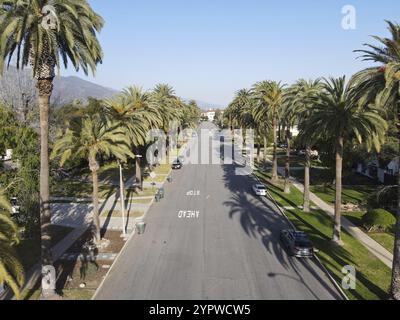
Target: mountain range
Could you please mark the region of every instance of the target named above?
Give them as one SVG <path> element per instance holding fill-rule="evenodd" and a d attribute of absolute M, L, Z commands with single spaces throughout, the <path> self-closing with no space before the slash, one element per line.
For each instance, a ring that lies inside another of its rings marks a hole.
<path fill-rule="evenodd" d="M 119 92 L 114 89 L 105 87 L 75 76 L 61 77 L 54 78 L 54 88 L 51 100 L 51 103 L 56 106 L 61 106 L 76 100 L 84 102 L 90 97 L 101 99 L 110 98 Z M 37 93 L 35 87 L 35 82 L 32 78 L 32 73 L 30 69 L 18 70 L 11 65 L 0 79 L 0 102 L 10 105 L 21 106 L 21 96 L 24 96 L 23 100 L 27 100 L 33 101 L 37 99 Z M 199 100 L 195 100 L 201 109 L 205 110 L 218 108 L 218 105 Z M 183 99 L 186 101 L 192 100 L 190 99 Z"/>

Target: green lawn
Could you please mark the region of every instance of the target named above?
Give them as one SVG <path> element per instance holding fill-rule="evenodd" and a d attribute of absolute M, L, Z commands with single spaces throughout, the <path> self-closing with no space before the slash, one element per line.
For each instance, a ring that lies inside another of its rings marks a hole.
<path fill-rule="evenodd" d="M 291 154 L 290 161 L 290 166 L 293 167 L 304 167 L 305 161 L 305 160 L 304 156 L 292 155 Z M 280 155 L 278 158 L 278 166 L 281 167 L 285 167 L 286 163 L 286 155 Z M 321 164 L 314 160 L 311 161 L 313 167 L 314 166 L 318 166 Z M 304 176 L 304 171 L 297 170 L 295 171 L 300 171 Z M 272 160 L 271 156 L 270 155 L 269 159 Z"/>
<path fill-rule="evenodd" d="M 95 293 L 95 290 L 87 289 L 64 289 L 63 292 L 63 300 L 91 300 Z"/>
<path fill-rule="evenodd" d="M 362 218 L 365 213 L 366 212 L 346 212 L 342 214 L 354 224 L 359 227 L 362 231 L 366 232 L 369 236 L 380 244 L 390 252 L 393 252 L 394 244 L 394 235 L 393 233 L 385 232 L 373 232 L 367 233 L 367 231 L 363 228 L 362 223 Z"/>
<path fill-rule="evenodd" d="M 145 178 L 143 182 L 152 183 L 152 182 L 161 183 L 165 181 L 167 177 L 166 175 L 158 175 L 153 179 L 150 177 Z"/>
<path fill-rule="evenodd" d="M 114 162 L 107 164 L 100 168 L 99 173 L 99 180 L 103 184 L 110 184 L 119 185 L 120 177 L 120 175 L 119 166 L 117 162 Z M 130 168 L 123 167 L 123 178 L 125 182 L 135 175 L 135 169 L 134 167 Z"/>
<path fill-rule="evenodd" d="M 114 210 L 112 213 L 109 211 L 105 211 L 100 215 L 103 217 L 113 217 L 118 218 L 122 217 L 122 212 L 118 210 Z M 131 218 L 139 218 L 143 216 L 145 212 L 141 211 L 129 211 L 129 212 L 125 214 Z"/>
<path fill-rule="evenodd" d="M 340 283 L 343 276 L 341 271 L 344 266 L 351 265 L 356 267 L 357 273 L 357 286 L 356 290 L 350 290 L 346 292 L 351 300 L 370 300 L 387 299 L 391 276 L 391 270 L 372 254 L 357 240 L 346 232 L 343 232 L 344 247 L 340 247 L 333 245 L 331 241 L 333 223 L 330 217 L 320 210 L 314 210 L 310 213 L 305 213 L 298 209 L 285 211 L 289 218 L 299 229 L 308 233 L 315 245 L 320 251 L 318 255 L 327 268 L 328 268 L 336 280 Z M 282 206 L 296 206 L 302 204 L 302 193 L 293 187 L 291 195 L 286 195 L 280 187 L 275 187 L 265 180 L 273 197 Z M 268 178 L 268 174 L 258 173 L 258 176 Z"/>
<path fill-rule="evenodd" d="M 89 289 L 64 289 L 63 291 L 63 295 L 62 299 L 65 300 L 91 300 L 95 293 L 95 290 Z M 32 300 L 32 301 L 41 299 L 40 298 L 41 292 L 41 288 L 36 288 L 31 290 L 27 290 L 22 293 L 22 300 Z"/>
<path fill-rule="evenodd" d="M 312 167 L 310 171 L 310 181 L 311 185 L 332 185 L 335 178 L 335 174 L 334 170 L 327 168 L 320 168 Z M 344 171 L 343 176 L 343 185 L 366 185 L 378 187 L 377 182 L 367 177 L 361 175 L 357 173 L 349 171 Z M 299 182 L 304 183 L 304 171 L 302 170 L 291 171 L 291 175 L 296 178 Z"/>
<path fill-rule="evenodd" d="M 133 205 L 136 204 L 150 204 L 153 199 L 153 197 L 151 198 L 142 199 L 138 199 L 132 198 L 134 199 L 129 202 L 133 204 Z"/>
<path fill-rule="evenodd" d="M 73 181 L 64 180 L 53 184 L 51 188 L 51 193 L 52 197 L 63 197 L 84 198 L 88 198 L 92 197 L 93 187 L 92 183 L 85 182 Z M 106 185 L 99 185 L 99 195 L 100 199 L 103 198 L 107 198 L 113 194 L 118 191 L 118 187 L 114 186 Z"/>
<path fill-rule="evenodd" d="M 40 243 L 40 238 L 36 237 L 37 238 L 27 240 L 23 240 L 16 246 L 16 250 L 25 271 L 29 271 L 29 269 L 35 265 L 40 259 L 41 254 Z M 71 228 L 52 225 L 50 230 L 52 237 L 52 245 L 55 245 L 70 233 L 73 229 Z"/>
<path fill-rule="evenodd" d="M 167 164 L 163 164 L 161 165 L 154 170 L 152 171 L 158 175 L 161 174 L 167 175 L 171 170 L 171 165 Z"/>
<path fill-rule="evenodd" d="M 157 188 L 149 187 L 151 188 L 144 188 L 142 192 L 139 194 L 135 192 L 134 188 L 130 188 L 126 189 L 126 199 L 133 199 L 137 197 L 142 197 L 155 196 L 156 192 L 157 192 Z"/>
<path fill-rule="evenodd" d="M 368 235 L 383 246 L 384 247 L 390 252 L 393 252 L 394 248 L 394 245 L 395 237 L 393 233 L 369 233 Z"/>
<path fill-rule="evenodd" d="M 377 190 L 378 186 L 370 185 L 355 185 L 351 186 L 343 186 L 342 193 L 342 204 L 366 205 L 369 197 Z M 335 191 L 334 187 L 330 186 L 318 185 L 314 185 L 309 189 L 315 194 L 324 201 L 330 204 L 334 204 L 335 200 Z"/>

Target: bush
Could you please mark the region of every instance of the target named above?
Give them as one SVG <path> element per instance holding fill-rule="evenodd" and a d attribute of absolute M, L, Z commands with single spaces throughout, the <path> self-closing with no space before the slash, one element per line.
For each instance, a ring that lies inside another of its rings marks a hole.
<path fill-rule="evenodd" d="M 378 231 L 388 231 L 395 225 L 396 221 L 395 217 L 389 212 L 383 209 L 375 209 L 369 211 L 363 216 L 362 220 L 364 227 L 369 231 L 367 232 Z"/>

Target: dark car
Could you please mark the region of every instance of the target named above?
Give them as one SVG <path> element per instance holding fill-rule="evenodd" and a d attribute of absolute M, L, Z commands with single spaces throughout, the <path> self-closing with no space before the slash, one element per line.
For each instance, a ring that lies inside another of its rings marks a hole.
<path fill-rule="evenodd" d="M 281 238 L 282 242 L 288 250 L 290 255 L 301 258 L 310 258 L 314 256 L 314 248 L 312 243 L 307 235 L 303 232 L 292 230 L 285 230 L 281 232 Z"/>
<path fill-rule="evenodd" d="M 178 159 L 176 159 L 172 164 L 172 169 L 177 170 L 181 169 L 183 165 L 182 166 L 182 162 Z"/>

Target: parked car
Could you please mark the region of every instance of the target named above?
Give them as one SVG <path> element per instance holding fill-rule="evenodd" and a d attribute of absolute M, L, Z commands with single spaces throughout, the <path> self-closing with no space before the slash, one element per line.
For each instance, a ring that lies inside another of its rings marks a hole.
<path fill-rule="evenodd" d="M 264 185 L 260 184 L 257 184 L 252 187 L 252 188 L 254 192 L 257 196 L 266 196 L 267 194 L 267 189 Z"/>
<path fill-rule="evenodd" d="M 182 162 L 178 159 L 176 159 L 172 164 L 172 169 L 177 170 L 181 169 L 183 165 L 182 166 Z"/>
<path fill-rule="evenodd" d="M 281 233 L 281 240 L 284 245 L 288 250 L 290 255 L 300 258 L 310 258 L 314 256 L 314 247 L 307 234 L 303 232 L 292 230 L 283 230 Z"/>

